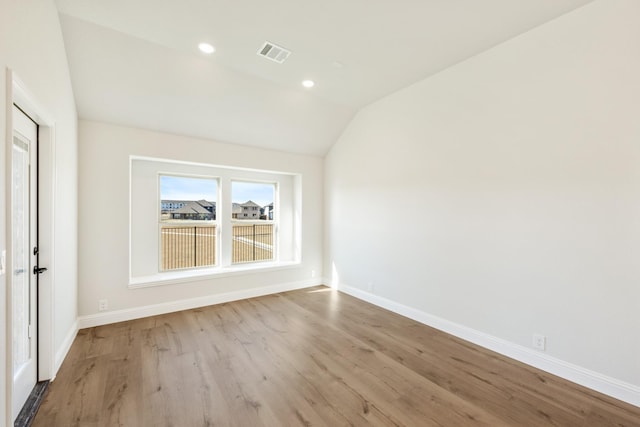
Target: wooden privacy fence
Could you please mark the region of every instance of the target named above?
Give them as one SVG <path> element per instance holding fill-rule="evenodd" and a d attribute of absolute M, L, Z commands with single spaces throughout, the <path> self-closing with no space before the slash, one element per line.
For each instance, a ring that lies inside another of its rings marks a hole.
<path fill-rule="evenodd" d="M 212 266 L 217 264 L 216 253 L 216 226 L 199 225 L 195 226 L 172 226 L 161 226 L 161 271 L 199 267 Z M 234 223 L 232 227 L 232 264 L 260 261 L 274 260 L 273 239 L 273 224 L 240 224 Z"/>
<path fill-rule="evenodd" d="M 241 224 L 233 223 L 233 243 L 232 264 L 259 261 L 274 260 L 273 241 L 273 224 Z"/>
<path fill-rule="evenodd" d="M 216 262 L 216 226 L 171 226 L 161 228 L 161 267 L 163 271 L 168 270 L 188 268 L 208 266 L 213 266 Z"/>

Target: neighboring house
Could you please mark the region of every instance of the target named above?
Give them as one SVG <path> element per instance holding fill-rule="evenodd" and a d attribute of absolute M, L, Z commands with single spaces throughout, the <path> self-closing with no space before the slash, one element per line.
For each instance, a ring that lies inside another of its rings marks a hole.
<path fill-rule="evenodd" d="M 161 203 L 161 209 L 162 213 L 167 213 L 170 211 L 183 207 L 188 201 L 182 200 L 162 200 Z"/>
<path fill-rule="evenodd" d="M 232 203 L 232 219 L 251 220 L 273 220 L 274 214 L 274 207 L 272 203 L 263 207 L 250 200 L 244 203 Z"/>
<path fill-rule="evenodd" d="M 231 217 L 234 219 L 265 219 L 262 216 L 263 208 L 260 207 L 260 205 L 250 200 L 248 202 L 242 203 L 234 203 L 231 207 Z"/>
<path fill-rule="evenodd" d="M 211 202 L 204 200 L 200 200 L 196 202 L 208 211 L 213 214 L 215 220 L 216 209 L 216 205 L 215 202 Z"/>
<path fill-rule="evenodd" d="M 216 220 L 216 206 L 215 202 L 211 202 L 204 200 L 195 201 L 181 200 L 161 200 L 161 213 L 168 219 L 191 220 Z"/>
<path fill-rule="evenodd" d="M 232 219 L 239 219 L 240 215 L 241 216 L 243 209 L 242 210 L 242 205 L 238 203 L 232 203 Z"/>
<path fill-rule="evenodd" d="M 269 220 L 273 220 L 274 214 L 274 205 L 275 204 L 271 203 L 264 207 L 262 211 L 263 219 Z"/>
<path fill-rule="evenodd" d="M 261 211 L 261 206 L 250 200 L 245 203 L 240 205 L 242 209 L 237 218 L 240 219 L 245 219 L 249 220 L 254 219 L 256 220 L 260 219 Z"/>

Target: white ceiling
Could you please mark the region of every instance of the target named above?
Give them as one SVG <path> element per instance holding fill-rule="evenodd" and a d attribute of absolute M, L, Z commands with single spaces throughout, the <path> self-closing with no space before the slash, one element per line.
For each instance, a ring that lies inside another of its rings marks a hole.
<path fill-rule="evenodd" d="M 357 110 L 370 103 L 591 1 L 582 0 L 272 0 L 57 0 L 76 99 L 80 117 L 241 144 L 323 156 L 336 140 Z M 267 39 L 294 52 L 284 64 L 278 64 L 260 57 L 255 53 Z M 196 49 L 202 40 L 213 44 L 218 51 L 206 57 Z M 304 89 L 300 84 L 303 79 L 312 79 L 317 83 L 313 89 Z"/>

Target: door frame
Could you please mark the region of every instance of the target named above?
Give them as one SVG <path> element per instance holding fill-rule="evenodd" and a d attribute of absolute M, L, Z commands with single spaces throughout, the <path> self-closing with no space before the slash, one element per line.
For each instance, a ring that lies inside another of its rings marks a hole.
<path fill-rule="evenodd" d="M 47 273 L 39 275 L 37 295 L 38 342 L 37 347 L 38 381 L 53 380 L 55 373 L 54 327 L 54 297 L 55 286 L 54 249 L 54 226 L 55 150 L 55 124 L 50 115 L 40 104 L 12 69 L 7 68 L 6 131 L 6 200 L 6 248 L 12 248 L 11 226 L 12 228 L 11 205 L 12 145 L 13 129 L 13 103 L 17 105 L 38 124 L 38 206 L 39 210 L 38 227 L 39 266 L 48 267 Z M 6 332 L 5 336 L 6 360 L 5 366 L 6 382 L 6 403 L 7 413 L 10 423 L 17 414 L 11 414 L 13 394 L 12 337 L 12 275 L 6 274 Z M 7 250 L 7 265 L 12 265 L 11 251 Z"/>

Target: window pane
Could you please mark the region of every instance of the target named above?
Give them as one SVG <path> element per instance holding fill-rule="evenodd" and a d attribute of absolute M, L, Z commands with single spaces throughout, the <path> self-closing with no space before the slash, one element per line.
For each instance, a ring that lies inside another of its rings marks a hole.
<path fill-rule="evenodd" d="M 232 181 L 232 211 L 233 229 L 232 264 L 272 260 L 274 259 L 274 227 L 273 223 L 275 212 L 275 185 L 272 184 Z"/>
<path fill-rule="evenodd" d="M 161 236 L 160 242 L 161 266 L 162 271 L 197 267 L 212 266 L 216 264 L 216 226 L 214 222 L 216 218 L 217 180 L 213 179 L 165 175 L 160 175 L 160 212 L 161 224 L 160 228 Z"/>
<path fill-rule="evenodd" d="M 161 220 L 174 222 L 176 221 L 205 220 L 211 221 L 216 219 L 217 180 L 208 178 L 197 178 L 180 176 L 164 175 L 160 175 L 160 201 Z"/>

